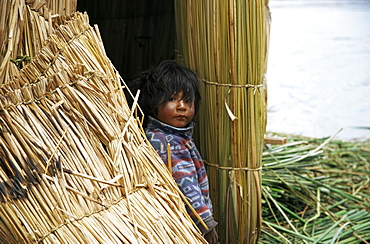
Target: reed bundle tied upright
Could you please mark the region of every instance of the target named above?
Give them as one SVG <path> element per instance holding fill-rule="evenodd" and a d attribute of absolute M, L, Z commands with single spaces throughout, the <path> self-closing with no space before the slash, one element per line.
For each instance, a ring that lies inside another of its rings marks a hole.
<path fill-rule="evenodd" d="M 131 110 L 127 105 L 120 77 L 107 57 L 97 28 L 89 26 L 87 14 L 74 13 L 69 17 L 60 19 L 58 24 L 49 24 L 49 31 L 32 32 L 39 38 L 48 33 L 42 45 L 24 67 L 6 68 L 1 70 L 3 82 L 0 89 L 0 243 L 206 243 L 195 228 L 183 205 L 178 188 L 159 157 L 147 141 L 138 121 L 133 115 L 135 106 Z M 13 16 L 25 12 L 34 13 L 24 1 L 6 1 L 13 7 L 19 8 L 11 14 L 16 22 L 25 19 Z M 7 30 L 8 38 L 3 38 L 7 44 L 10 58 L 17 55 L 11 38 L 24 38 L 19 35 L 14 36 L 10 33 L 24 33 L 19 30 Z M 33 20 L 37 22 L 37 26 L 44 26 L 49 21 L 41 17 Z M 1 67 L 10 67 L 9 58 L 2 58 Z M 8 22 L 14 26 L 25 26 L 25 22 L 19 23 Z M 30 56 L 22 45 L 22 54 Z M 33 42 L 32 38 L 26 42 Z"/>
<path fill-rule="evenodd" d="M 269 34 L 269 16 L 268 1 L 264 0 L 196 1 L 186 0 L 175 2 L 178 48 L 180 57 L 188 67 L 195 70 L 201 78 L 202 103 L 198 118 L 198 143 L 203 157 L 207 163 L 207 167 L 216 219 L 219 221 L 218 232 L 221 238 L 221 243 L 257 243 L 260 235 L 261 221 L 261 164 L 266 121 L 265 104 L 266 89 L 265 82 Z"/>

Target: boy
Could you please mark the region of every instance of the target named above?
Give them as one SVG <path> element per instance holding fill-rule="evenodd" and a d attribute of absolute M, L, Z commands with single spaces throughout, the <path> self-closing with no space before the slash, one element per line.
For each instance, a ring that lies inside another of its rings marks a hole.
<path fill-rule="evenodd" d="M 212 204 L 209 195 L 209 186 L 206 171 L 200 155 L 194 143 L 192 136 L 194 124 L 193 119 L 199 108 L 201 97 L 199 90 L 199 80 L 197 76 L 193 71 L 181 66 L 174 61 L 167 60 L 161 63 L 156 67 L 143 73 L 136 81 L 135 88 L 141 90 L 140 98 L 138 102 L 145 114 L 146 134 L 149 141 L 156 150 L 166 165 L 168 164 L 167 151 L 167 145 L 170 145 L 172 169 L 172 175 L 180 189 L 207 226 L 207 231 L 187 206 L 187 210 L 190 215 L 203 234 L 206 240 L 210 243 L 217 243 L 218 236 L 215 230 L 217 223 L 214 221 L 212 213 Z"/>

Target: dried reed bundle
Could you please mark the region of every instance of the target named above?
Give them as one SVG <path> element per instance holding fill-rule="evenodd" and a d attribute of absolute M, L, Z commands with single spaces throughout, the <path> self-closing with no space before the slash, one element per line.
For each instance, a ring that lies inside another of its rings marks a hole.
<path fill-rule="evenodd" d="M 221 238 L 221 243 L 257 243 L 260 235 L 261 223 L 261 164 L 266 120 L 265 105 L 265 76 L 268 50 L 269 20 L 268 1 L 259 0 L 238 1 L 214 1 L 176 1 L 177 35 L 179 53 L 185 64 L 196 71 L 202 79 L 202 88 L 203 103 L 199 113 L 198 142 L 202 155 L 208 163 L 208 175 L 210 179 L 211 193 L 215 210 L 215 215 L 219 222 L 218 232 Z"/>
<path fill-rule="evenodd" d="M 68 18 L 70 14 L 76 11 L 76 0 L 58 1 L 48 1 L 42 0 L 28 1 L 22 0 L 12 1 L 6 0 L 0 2 L 0 43 L 3 43 L 0 47 L 0 80 L 1 84 L 7 81 L 21 69 L 24 65 L 28 63 L 30 59 L 36 55 L 43 45 L 43 43 L 53 31 L 56 28 L 61 24 L 64 18 Z"/>
<path fill-rule="evenodd" d="M 162 161 L 147 141 L 140 127 L 140 123 L 133 115 L 133 109 L 128 108 L 122 85 L 123 82 L 106 55 L 98 30 L 89 26 L 87 14 L 76 13 L 49 34 L 42 47 L 27 65 L 5 82 L 0 89 L 0 223 L 0 243 L 206 243 L 193 224 L 182 203 L 180 192 Z"/>
<path fill-rule="evenodd" d="M 26 4 L 32 9 L 39 13 L 39 15 L 43 16 L 47 16 L 50 14 L 52 15 L 69 16 L 76 11 L 77 5 L 77 0 L 62 0 L 64 1 L 56 0 L 34 0 L 30 1 L 26 1 L 21 4 Z"/>

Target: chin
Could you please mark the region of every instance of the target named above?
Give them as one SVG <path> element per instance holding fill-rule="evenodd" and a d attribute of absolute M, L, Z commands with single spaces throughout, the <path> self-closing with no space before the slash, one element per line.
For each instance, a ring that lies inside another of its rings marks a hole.
<path fill-rule="evenodd" d="M 183 123 L 172 123 L 171 125 L 175 127 L 182 128 L 187 126 L 189 124 L 185 122 Z"/>

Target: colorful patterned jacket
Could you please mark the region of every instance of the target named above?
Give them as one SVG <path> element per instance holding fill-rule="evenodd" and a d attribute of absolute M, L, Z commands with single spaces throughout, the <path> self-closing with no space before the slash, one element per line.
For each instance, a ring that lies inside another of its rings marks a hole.
<path fill-rule="evenodd" d="M 192 121 L 188 127 L 182 128 L 173 127 L 149 116 L 146 130 L 146 134 L 149 141 L 162 159 L 165 164 L 168 165 L 167 154 L 167 144 L 170 144 L 172 168 L 172 175 L 176 182 L 179 188 L 187 198 L 193 207 L 200 216 L 209 229 L 210 231 L 218 224 L 214 220 L 212 214 L 212 204 L 209 195 L 209 186 L 206 171 L 201 157 L 192 138 L 194 124 Z M 204 234 L 208 232 L 200 223 L 190 209 L 187 206 L 187 211 L 193 220 L 202 232 Z"/>

